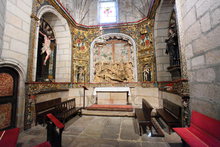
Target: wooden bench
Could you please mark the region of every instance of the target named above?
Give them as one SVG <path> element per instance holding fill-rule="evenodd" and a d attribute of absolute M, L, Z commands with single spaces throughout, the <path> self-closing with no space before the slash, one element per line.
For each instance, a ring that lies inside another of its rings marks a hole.
<path fill-rule="evenodd" d="M 142 109 L 140 108 L 136 108 L 135 111 L 135 116 L 139 125 L 140 135 L 141 136 L 142 134 L 142 130 L 144 134 L 145 132 L 146 134 L 146 127 L 148 126 L 152 134 L 152 127 L 151 116 L 151 112 L 153 108 L 145 99 L 142 99 Z"/>
<path fill-rule="evenodd" d="M 182 128 L 173 128 L 176 133 L 182 138 L 184 145 L 186 142 L 189 146 L 194 147 L 208 147 L 206 146 L 215 147 L 220 147 L 220 121 L 209 117 L 198 112 L 194 111 L 192 111 L 192 113 L 190 127 Z"/>
<path fill-rule="evenodd" d="M 181 126 L 181 122 L 182 118 L 181 120 L 182 107 L 171 102 L 165 99 L 163 99 L 163 108 L 161 109 L 156 109 L 157 115 L 157 117 L 161 117 L 165 122 L 168 125 L 169 129 L 169 134 L 170 132 L 173 127 L 177 127 Z"/>
<path fill-rule="evenodd" d="M 36 125 L 38 124 L 36 123 L 42 124 L 43 122 L 43 125 L 46 121 L 45 118 L 46 120 L 46 115 L 49 113 L 55 114 L 55 106 L 61 103 L 61 98 L 56 98 L 54 99 L 38 103 L 35 104 L 36 116 L 35 126 Z"/>
<path fill-rule="evenodd" d="M 76 107 L 75 98 L 68 100 L 63 102 L 56 106 L 56 116 L 61 122 L 65 123 L 67 119 L 74 115 L 74 114 L 78 114 L 81 115 L 81 109 L 83 108 L 79 107 Z"/>

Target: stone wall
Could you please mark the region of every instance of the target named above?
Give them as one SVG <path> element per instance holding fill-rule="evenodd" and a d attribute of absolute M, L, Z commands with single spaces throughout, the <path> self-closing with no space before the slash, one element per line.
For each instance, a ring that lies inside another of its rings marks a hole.
<path fill-rule="evenodd" d="M 191 109 L 198 111 L 216 119 L 220 119 L 220 88 L 219 84 L 220 80 L 218 76 L 220 73 L 220 40 L 219 42 L 220 34 L 220 0 L 176 0 L 178 20 L 181 26 L 180 31 L 183 33 L 181 39 L 181 47 L 185 49 L 185 53 L 187 65 L 190 88 L 191 105 Z"/>
<path fill-rule="evenodd" d="M 28 1 L 24 0 L 20 1 L 16 0 L 8 0 L 7 3 L 6 7 L 5 26 L 4 34 L 3 38 L 3 42 L 2 59 L 7 60 L 13 60 L 22 67 L 26 73 L 27 67 L 28 52 L 29 46 L 28 48 L 29 43 L 30 27 L 30 23 L 31 19 L 30 16 L 32 8 L 32 3 L 30 0 Z"/>
<path fill-rule="evenodd" d="M 83 102 L 84 92 L 83 88 L 72 88 L 70 89 L 69 90 L 69 98 L 76 98 L 76 106 L 81 106 L 81 107 L 83 106 Z M 85 91 L 85 106 L 89 106 L 95 103 L 95 98 L 93 96 L 93 89 L 95 88 L 87 88 L 89 89 Z"/>
<path fill-rule="evenodd" d="M 142 107 L 142 99 L 144 99 L 149 102 L 152 106 L 154 108 L 159 108 L 161 107 L 160 104 L 161 99 L 159 97 L 159 93 L 158 88 L 150 88 L 134 87 L 136 88 L 131 88 L 131 100 L 130 100 L 133 106 L 136 107 Z"/>
<path fill-rule="evenodd" d="M 174 103 L 182 107 L 182 97 L 178 95 L 171 93 L 163 91 L 159 91 L 159 97 L 161 101 L 160 100 L 159 106 L 162 107 L 163 107 L 163 100 L 161 99 L 166 99 L 173 103 Z"/>
<path fill-rule="evenodd" d="M 1 54 L 3 45 L 3 34 L 5 26 L 5 22 L 4 24 L 5 20 L 5 12 L 6 0 L 1 0 L 0 3 L 0 21 L 1 19 L 0 24 L 0 56 L 1 58 Z"/>
<path fill-rule="evenodd" d="M 142 99 L 146 99 L 154 108 L 159 108 L 163 105 L 161 103 L 162 99 L 160 98 L 159 97 L 159 93 L 158 88 L 151 88 L 133 87 L 135 88 L 130 88 L 131 92 L 131 94 L 129 97 L 129 103 L 130 103 L 135 107 L 142 107 Z M 69 91 L 69 98 L 76 98 L 76 102 L 77 106 L 82 106 L 83 104 L 83 99 L 84 93 L 83 88 L 70 88 Z M 94 88 L 87 88 L 89 89 L 85 91 L 85 102 L 86 102 L 85 106 L 89 106 L 95 103 L 96 99 L 93 95 Z"/>
<path fill-rule="evenodd" d="M 36 96 L 35 100 L 36 98 L 36 103 L 44 102 L 45 101 L 52 100 L 57 98 L 61 98 L 61 101 L 66 101 L 69 97 L 69 92 L 67 91 L 63 91 L 61 92 L 56 92 L 50 93 L 40 94 L 36 95 Z"/>
<path fill-rule="evenodd" d="M 18 90 L 19 90 L 17 98 L 18 100 L 17 108 L 17 112 L 16 127 L 23 128 L 24 113 L 25 103 L 24 99 L 25 95 L 25 85 L 27 69 L 27 65 L 29 45 L 30 27 L 31 18 L 30 18 L 32 7 L 32 0 L 7 0 L 7 2 L 4 0 L 0 2 L 1 21 L 0 26 L 1 30 L 0 32 L 2 33 L 2 28 L 5 27 L 3 32 L 0 36 L 0 41 L 1 43 L 1 38 L 3 34 L 3 47 L 1 50 L 1 44 L 0 42 L 1 57 L 0 66 L 9 67 L 14 68 L 19 74 L 19 79 Z M 4 14 L 5 12 L 5 17 L 1 18 Z"/>
<path fill-rule="evenodd" d="M 154 28 L 154 42 L 156 59 L 157 71 L 157 80 L 160 81 L 169 81 L 171 80 L 171 76 L 169 72 L 167 71 L 167 67 L 171 66 L 170 65 L 169 56 L 165 53 L 166 47 L 165 39 L 169 38 L 168 37 L 168 33 L 169 21 L 173 8 L 173 4 L 170 3 L 170 0 L 162 0 L 156 12 Z"/>

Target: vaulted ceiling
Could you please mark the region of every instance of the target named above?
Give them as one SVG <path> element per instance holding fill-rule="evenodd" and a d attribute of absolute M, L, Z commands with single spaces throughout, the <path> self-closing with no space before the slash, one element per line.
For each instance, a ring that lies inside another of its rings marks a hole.
<path fill-rule="evenodd" d="M 65 8 L 66 8 L 77 23 L 85 25 L 99 25 L 100 23 L 99 18 L 100 14 L 100 0 L 64 0 L 60 0 L 60 1 Z M 151 4 L 152 0 L 101 0 L 102 1 L 116 1 L 117 15 L 117 23 L 133 22 L 147 17 L 148 15 L 148 11 Z"/>

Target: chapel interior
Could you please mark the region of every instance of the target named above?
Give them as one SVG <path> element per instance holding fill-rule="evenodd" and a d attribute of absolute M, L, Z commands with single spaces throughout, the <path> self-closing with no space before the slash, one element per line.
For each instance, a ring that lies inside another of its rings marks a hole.
<path fill-rule="evenodd" d="M 0 146 L 11 147 L 15 146 L 24 147 L 34 146 L 39 147 L 58 147 L 62 146 L 85 147 L 89 146 L 130 147 L 160 146 L 173 147 L 206 145 L 207 146 L 220 146 L 220 77 L 220 25 L 220 0 L 215 0 L 0 0 Z"/>

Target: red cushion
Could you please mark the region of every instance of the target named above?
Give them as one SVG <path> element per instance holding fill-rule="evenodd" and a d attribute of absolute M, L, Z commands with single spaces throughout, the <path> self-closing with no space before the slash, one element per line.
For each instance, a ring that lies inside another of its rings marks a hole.
<path fill-rule="evenodd" d="M 61 129 L 62 128 L 64 128 L 63 122 L 62 124 L 55 116 L 50 113 L 48 114 L 47 115 L 47 116 L 57 127 Z"/>
<path fill-rule="evenodd" d="M 192 126 L 187 129 L 199 138 L 208 145 L 210 146 L 214 146 L 212 147 L 216 146 L 220 147 L 220 140 L 219 140 L 216 138 L 207 133 L 193 125 L 190 125 Z"/>
<path fill-rule="evenodd" d="M 173 128 L 181 137 L 183 140 L 187 142 L 190 146 L 195 147 L 199 146 L 203 146 L 220 147 L 220 121 L 214 119 L 195 111 L 192 111 L 191 122 L 190 127 L 188 128 Z"/>
<path fill-rule="evenodd" d="M 47 141 L 45 142 L 44 142 L 38 145 L 34 146 L 35 147 L 51 147 L 51 144 Z"/>
<path fill-rule="evenodd" d="M 178 135 L 180 135 L 183 140 L 192 147 L 208 147 L 208 145 L 207 145 L 201 140 L 196 136 L 187 129 L 189 128 L 173 128 Z"/>
<path fill-rule="evenodd" d="M 1 140 L 0 141 L 0 147 L 16 147 L 17 142 L 19 133 L 19 130 L 21 129 L 17 128 L 12 128 L 14 129 L 5 130 L 5 132 L 3 136 L 2 135 L 4 131 L 0 131 L 0 136 L 2 136 Z"/>
<path fill-rule="evenodd" d="M 200 113 L 195 111 L 192 111 L 191 121 L 191 125 L 195 125 L 196 126 L 205 132 L 208 132 L 206 133 L 216 137 L 219 141 L 220 139 L 220 121 L 217 120 Z"/>

